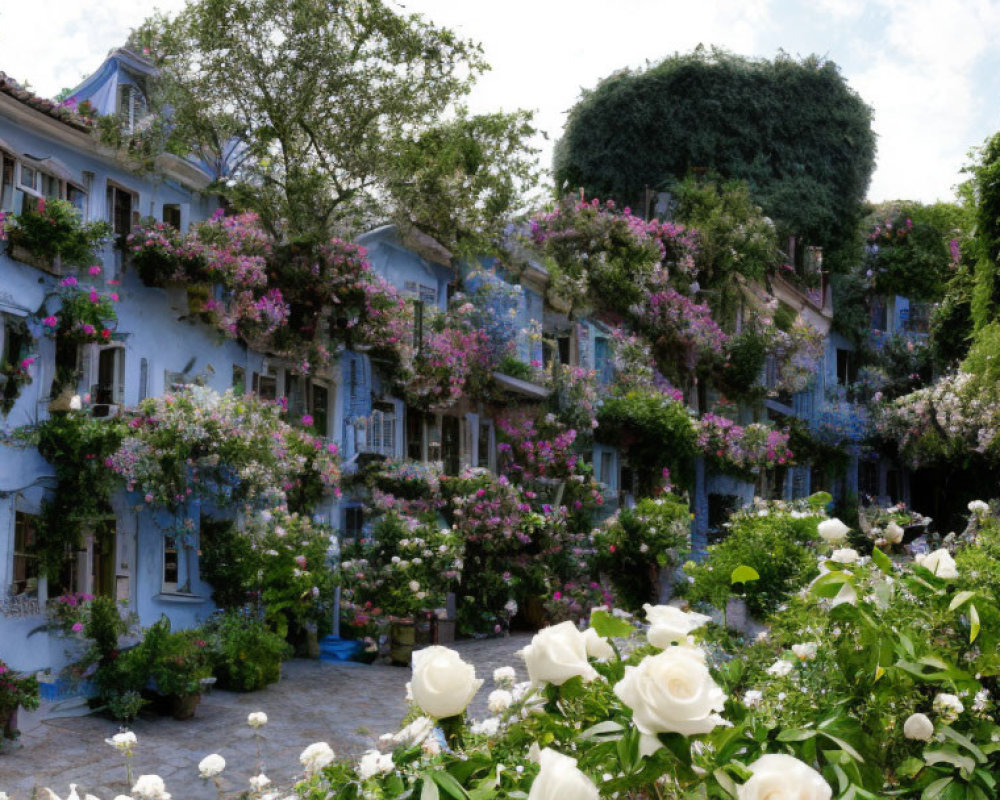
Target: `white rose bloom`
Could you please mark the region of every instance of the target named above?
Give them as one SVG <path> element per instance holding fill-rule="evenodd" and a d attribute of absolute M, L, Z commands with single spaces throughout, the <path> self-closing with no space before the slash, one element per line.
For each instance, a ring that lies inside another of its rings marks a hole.
<path fill-rule="evenodd" d="M 408 585 L 411 591 L 416 592 L 420 590 L 420 586 L 419 582 L 415 580 L 411 580 Z"/>
<path fill-rule="evenodd" d="M 263 773 L 258 774 L 249 778 L 249 784 L 253 792 L 260 792 L 265 788 L 271 784 L 271 780 Z"/>
<path fill-rule="evenodd" d="M 545 682 L 560 686 L 572 677 L 579 676 L 586 682 L 598 678 L 598 674 L 587 660 L 587 647 L 585 637 L 572 622 L 567 621 L 557 625 L 544 628 L 533 637 L 531 644 L 518 652 L 525 661 L 530 680 L 537 685 Z"/>
<path fill-rule="evenodd" d="M 131 755 L 134 747 L 137 743 L 137 738 L 135 733 L 131 731 L 127 731 L 116 734 L 110 738 L 104 741 L 120 752 Z"/>
<path fill-rule="evenodd" d="M 533 782 L 527 800 L 599 800 L 599 790 L 589 777 L 577 768 L 577 760 L 549 748 L 541 750 L 538 757 L 541 767 L 539 773 Z"/>
<path fill-rule="evenodd" d="M 516 673 L 513 667 L 509 666 L 504 666 L 494 670 L 493 675 L 493 679 L 496 684 L 502 686 L 513 684 L 516 679 Z"/>
<path fill-rule="evenodd" d="M 644 604 L 644 608 L 650 627 L 647 636 L 649 643 L 656 647 L 664 649 L 675 643 L 686 644 L 688 634 L 709 622 L 711 618 L 705 615 L 692 612 L 685 612 L 673 606 Z"/>
<path fill-rule="evenodd" d="M 830 800 L 833 792 L 820 773 L 801 761 L 791 756 L 782 754 L 768 754 L 761 757 L 748 766 L 752 775 L 737 791 L 738 800 Z"/>
<path fill-rule="evenodd" d="M 594 629 L 588 627 L 583 632 L 587 656 L 599 660 L 607 660 L 614 658 L 614 650 L 606 637 L 600 637 Z"/>
<path fill-rule="evenodd" d="M 439 719 L 458 715 L 464 712 L 469 703 L 482 684 L 482 680 L 476 678 L 474 666 L 462 660 L 458 652 L 439 645 L 435 645 L 414 652 L 412 658 L 412 692 L 415 703 L 428 715 Z"/>
<path fill-rule="evenodd" d="M 990 510 L 989 504 L 981 500 L 973 500 L 968 505 L 968 510 L 975 515 L 979 516 L 988 514 Z"/>
<path fill-rule="evenodd" d="M 835 550 L 831 553 L 830 559 L 837 563 L 847 565 L 856 563 L 860 557 L 859 553 L 854 548 L 843 548 Z"/>
<path fill-rule="evenodd" d="M 490 717 L 481 721 L 474 722 L 469 729 L 472 734 L 477 735 L 481 735 L 489 737 L 494 736 L 499 732 L 500 724 L 500 720 L 495 717 Z"/>
<path fill-rule="evenodd" d="M 759 706 L 763 699 L 763 693 L 759 690 L 749 690 L 744 693 L 743 704 L 749 708 L 753 708 Z"/>
<path fill-rule="evenodd" d="M 693 648 L 671 648 L 656 655 L 646 657 L 636 666 L 626 666 L 624 679 L 614 686 L 614 692 L 632 711 L 635 724 L 641 733 L 651 737 L 662 732 L 677 732 L 687 736 L 708 732 L 727 722 L 716 713 L 723 709 L 726 696 L 710 675 L 703 651 Z"/>
<path fill-rule="evenodd" d="M 940 693 L 935 696 L 932 706 L 934 711 L 941 716 L 943 721 L 947 723 L 954 721 L 964 710 L 964 706 L 956 695 L 947 693 Z"/>
<path fill-rule="evenodd" d="M 898 525 L 895 521 L 891 521 L 886 527 L 883 535 L 886 541 L 891 544 L 898 544 L 903 541 L 904 532 L 903 528 Z"/>
<path fill-rule="evenodd" d="M 784 659 L 779 659 L 772 664 L 767 670 L 767 673 L 774 676 L 781 677 L 785 676 L 792 672 L 793 668 L 793 664 L 789 661 Z"/>
<path fill-rule="evenodd" d="M 811 643 L 802 643 L 793 645 L 791 649 L 794 655 L 801 661 L 813 660 L 816 658 L 818 650 L 818 643 L 813 642 Z"/>
<path fill-rule="evenodd" d="M 903 730 L 904 736 L 909 739 L 927 742 L 932 738 L 934 731 L 934 726 L 931 720 L 923 713 L 916 713 L 909 716 L 904 723 Z"/>
<path fill-rule="evenodd" d="M 818 533 L 822 538 L 831 543 L 839 542 L 846 538 L 850 528 L 837 518 L 832 518 L 821 521 L 817 526 Z"/>
<path fill-rule="evenodd" d="M 513 702 L 513 696 L 510 691 L 503 689 L 498 689 L 491 692 L 488 697 L 487 706 L 489 711 L 494 714 L 498 714 L 508 709 Z"/>
<path fill-rule="evenodd" d="M 379 740 L 396 745 L 408 746 L 421 744 L 433 732 L 435 722 L 426 716 L 417 718 L 395 734 L 384 734 Z"/>
<path fill-rule="evenodd" d="M 220 754 L 211 754 L 202 759 L 198 766 L 200 775 L 204 778 L 211 778 L 217 776 L 222 773 L 226 765 L 225 759 Z"/>
<path fill-rule="evenodd" d="M 268 718 L 265 712 L 253 712 L 248 715 L 247 721 L 250 726 L 254 728 L 260 728 L 268 722 Z"/>
<path fill-rule="evenodd" d="M 306 769 L 307 774 L 311 774 L 316 772 L 328 765 L 334 760 L 335 756 L 334 752 L 326 742 L 316 742 L 304 749 L 300 755 L 300 761 Z"/>
<path fill-rule="evenodd" d="M 71 399 L 69 404 L 70 410 L 78 411 L 82 409 L 82 400 L 80 395 L 73 395 Z"/>
<path fill-rule="evenodd" d="M 361 758 L 357 768 L 359 778 L 363 781 L 373 777 L 378 774 L 385 774 L 393 771 L 394 765 L 391 754 L 383 754 L 376 750 L 372 749 L 367 751 Z"/>
<path fill-rule="evenodd" d="M 165 784 L 160 776 L 153 774 L 140 775 L 131 789 L 132 795 L 143 800 L 171 800 L 171 795 L 166 792 Z"/>
<path fill-rule="evenodd" d="M 942 548 L 929 553 L 917 555 L 915 559 L 916 563 L 931 571 L 936 576 L 949 579 L 958 577 L 957 565 L 954 559 L 946 549 Z"/>

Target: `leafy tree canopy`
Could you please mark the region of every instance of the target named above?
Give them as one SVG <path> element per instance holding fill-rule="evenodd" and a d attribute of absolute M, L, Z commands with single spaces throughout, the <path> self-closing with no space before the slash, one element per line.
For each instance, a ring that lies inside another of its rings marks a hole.
<path fill-rule="evenodd" d="M 236 205 L 257 212 L 269 232 L 297 241 L 325 241 L 333 230 L 356 224 L 370 225 L 376 209 L 411 204 L 416 191 L 430 191 L 435 200 L 416 214 L 400 211 L 404 216 L 457 235 L 459 223 L 495 222 L 514 204 L 521 179 L 531 179 L 530 159 L 521 142 L 533 131 L 524 112 L 472 118 L 456 107 L 477 76 L 487 69 L 479 46 L 416 15 L 401 15 L 380 0 L 191 0 L 176 17 L 154 16 L 133 34 L 133 44 L 148 49 L 161 71 L 153 104 L 169 109 L 170 149 L 180 153 L 197 152 L 216 162 L 237 143 L 235 165 L 223 189 Z M 463 206 L 456 214 L 450 203 Z"/>
<path fill-rule="evenodd" d="M 796 235 L 826 250 L 826 264 L 833 270 L 844 268 L 850 261 L 856 231 L 874 163 L 875 137 L 871 127 L 872 110 L 848 87 L 835 63 L 811 56 L 800 61 L 781 53 L 773 61 L 750 59 L 701 46 L 689 55 L 675 55 L 644 70 L 617 72 L 586 93 L 570 112 L 564 136 L 557 145 L 554 161 L 556 185 L 564 189 L 584 188 L 587 193 L 642 208 L 646 189 L 665 191 L 693 172 L 713 171 L 724 179 L 743 179 L 748 183 L 755 201 L 777 222 L 779 236 Z"/>

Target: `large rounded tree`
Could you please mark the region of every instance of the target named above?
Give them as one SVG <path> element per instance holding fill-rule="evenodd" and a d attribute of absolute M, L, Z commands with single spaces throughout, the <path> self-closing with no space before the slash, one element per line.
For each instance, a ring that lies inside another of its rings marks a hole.
<path fill-rule="evenodd" d="M 554 162 L 556 184 L 563 191 L 585 190 L 587 194 L 642 208 L 648 189 L 661 192 L 692 173 L 712 172 L 726 179 L 743 179 L 749 184 L 753 197 L 776 222 L 780 234 L 802 236 L 806 243 L 825 247 L 832 268 L 851 248 L 874 163 L 876 138 L 871 128 L 871 109 L 846 83 L 835 64 L 812 56 L 800 61 L 782 54 L 773 61 L 749 59 L 718 50 L 699 48 L 689 55 L 676 55 L 646 69 L 615 73 L 583 96 L 570 112 L 563 138 L 557 144 Z"/>

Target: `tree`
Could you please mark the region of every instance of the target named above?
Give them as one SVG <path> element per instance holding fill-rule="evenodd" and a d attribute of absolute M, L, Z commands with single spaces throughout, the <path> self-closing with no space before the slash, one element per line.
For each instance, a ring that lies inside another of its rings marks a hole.
<path fill-rule="evenodd" d="M 503 213 L 515 202 L 514 179 L 505 180 L 501 156 L 507 156 L 524 176 L 520 141 L 531 132 L 523 115 L 481 120 L 462 115 L 448 124 L 448 111 L 467 93 L 475 77 L 487 68 L 479 46 L 416 15 L 402 16 L 378 0 L 193 0 L 175 17 L 155 16 L 133 35 L 134 44 L 147 48 L 160 69 L 155 104 L 169 111 L 170 146 L 176 153 L 201 153 L 208 162 L 231 165 L 221 189 L 239 207 L 255 211 L 271 234 L 295 242 L 324 242 L 334 229 L 370 223 L 372 215 L 393 200 L 413 199 L 404 183 L 424 174 L 424 158 L 453 158 L 454 145 L 469 148 L 473 133 L 488 127 L 503 145 L 481 144 L 477 154 L 466 149 L 461 171 L 480 180 L 471 196 L 452 190 L 449 200 L 473 205 L 492 217 Z M 449 141 L 446 150 L 428 145 L 435 129 Z M 407 164 L 411 174 L 400 175 L 399 164 Z M 445 186 L 439 174 L 434 185 Z"/>
<path fill-rule="evenodd" d="M 799 61 L 781 53 L 774 61 L 746 59 L 720 50 L 699 48 L 689 55 L 675 55 L 644 70 L 617 72 L 586 93 L 571 111 L 563 138 L 557 144 L 554 162 L 556 184 L 562 191 L 583 187 L 588 194 L 643 208 L 646 188 L 656 191 L 668 190 L 693 172 L 715 171 L 722 179 L 743 179 L 749 184 L 753 198 L 777 224 L 779 236 L 795 235 L 826 249 L 826 264 L 835 270 L 850 263 L 855 232 L 874 163 L 875 139 L 871 126 L 871 109 L 848 87 L 835 64 L 813 56 Z"/>

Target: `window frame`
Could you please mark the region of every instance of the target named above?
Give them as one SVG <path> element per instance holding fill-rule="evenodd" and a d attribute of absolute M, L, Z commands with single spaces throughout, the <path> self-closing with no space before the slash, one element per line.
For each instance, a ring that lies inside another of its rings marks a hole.
<path fill-rule="evenodd" d="M 13 534 L 11 542 L 11 571 L 8 589 L 11 596 L 38 597 L 38 583 L 41 577 L 39 559 L 38 555 L 29 551 L 34 542 L 33 538 L 37 531 L 37 527 L 32 527 L 30 541 L 23 541 L 25 534 L 22 535 L 21 550 L 18 550 L 19 530 L 24 530 L 23 526 L 28 524 L 27 517 L 36 520 L 35 526 L 37 526 L 38 515 L 15 509 L 13 524 Z M 18 559 L 23 559 L 25 576 L 23 580 L 24 586 L 20 591 L 15 591 L 15 586 L 18 581 Z M 35 582 L 34 593 L 29 593 L 28 586 L 33 578 Z M 34 563 L 34 575 L 29 574 L 28 566 Z"/>

